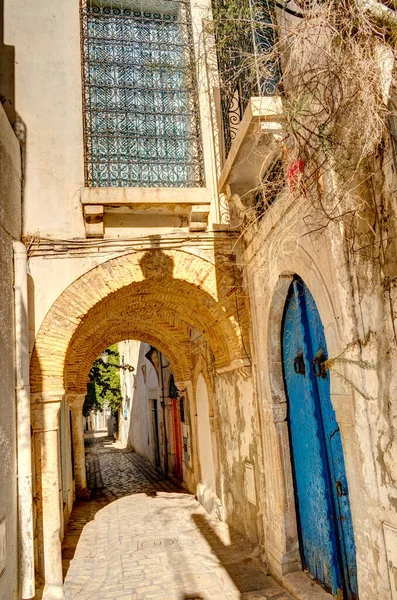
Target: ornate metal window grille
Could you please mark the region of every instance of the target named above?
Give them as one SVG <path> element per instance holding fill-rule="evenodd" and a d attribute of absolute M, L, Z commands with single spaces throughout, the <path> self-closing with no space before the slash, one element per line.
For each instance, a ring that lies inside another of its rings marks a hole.
<path fill-rule="evenodd" d="M 275 25 L 274 4 L 273 0 L 235 0 L 232 6 L 229 0 L 213 0 L 214 25 L 219 73 L 221 85 L 221 105 L 225 152 L 227 156 L 250 98 L 254 96 L 270 96 L 279 93 L 279 86 L 280 74 L 278 62 L 273 57 L 269 57 L 269 62 L 263 57 L 272 50 L 275 40 Z M 259 72 L 256 65 L 260 63 L 261 67 Z"/>
<path fill-rule="evenodd" d="M 194 187 L 203 185 L 203 162 L 189 0 L 81 0 L 86 186 L 174 187 Z"/>

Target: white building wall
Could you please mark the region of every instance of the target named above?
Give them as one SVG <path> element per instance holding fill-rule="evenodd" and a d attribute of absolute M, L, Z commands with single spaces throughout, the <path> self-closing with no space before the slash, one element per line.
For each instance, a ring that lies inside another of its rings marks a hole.
<path fill-rule="evenodd" d="M 20 209 L 21 203 L 21 180 L 20 147 L 8 121 L 4 111 L 0 103 L 0 295 L 1 299 L 0 312 L 0 346 L 2 358 L 2 366 L 0 373 L 0 543 L 0 600 L 13 600 L 18 598 L 19 576 L 17 527 L 17 493 L 16 418 L 15 371 L 14 296 L 13 240 L 19 240 L 21 227 Z"/>
<path fill-rule="evenodd" d="M 5 42 L 15 46 L 15 109 L 26 126 L 28 150 L 26 157 L 24 217 L 25 232 L 38 232 L 41 237 L 74 237 L 84 236 L 84 231 L 79 192 L 84 184 L 80 36 L 79 2 L 59 3 L 49 0 L 39 1 L 5 0 Z"/>
<path fill-rule="evenodd" d="M 119 438 L 122 443 L 128 446 L 154 464 L 155 460 L 155 454 L 152 424 L 152 417 L 151 400 L 159 397 L 159 391 L 158 380 L 155 368 L 145 356 L 151 346 L 136 340 L 127 340 L 119 343 L 120 363 L 133 367 L 134 371 L 120 369 L 120 374 L 123 403 L 120 411 L 119 430 Z"/>
<path fill-rule="evenodd" d="M 5 42 L 15 46 L 15 108 L 27 131 L 27 144 L 24 201 L 24 232 L 45 238 L 84 238 L 85 234 L 81 201 L 81 193 L 84 186 L 84 158 L 81 55 L 80 32 L 80 2 L 58 3 L 51 0 L 5 0 Z M 197 64 L 199 97 L 206 181 L 205 188 L 211 203 L 210 222 L 219 222 L 216 189 L 216 167 L 213 152 L 213 121 L 210 110 L 204 58 L 202 20 L 206 4 L 194 0 L 192 6 L 193 26 Z M 132 232 L 139 237 L 149 234 L 165 234 L 178 229 L 187 230 L 186 220 L 180 219 L 173 210 L 164 209 L 168 215 L 151 213 L 149 217 L 142 210 L 132 218 L 130 209 L 121 215 L 113 213 L 106 216 L 107 236 L 124 237 Z M 163 193 L 160 187 L 158 199 L 161 205 Z"/>

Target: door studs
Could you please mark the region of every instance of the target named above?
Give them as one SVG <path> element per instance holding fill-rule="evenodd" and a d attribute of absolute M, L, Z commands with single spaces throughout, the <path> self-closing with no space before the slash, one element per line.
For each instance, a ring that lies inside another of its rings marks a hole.
<path fill-rule="evenodd" d="M 299 350 L 295 358 L 294 359 L 294 370 L 296 374 L 298 374 L 305 375 L 306 371 L 304 361 L 303 354 L 303 350 Z"/>

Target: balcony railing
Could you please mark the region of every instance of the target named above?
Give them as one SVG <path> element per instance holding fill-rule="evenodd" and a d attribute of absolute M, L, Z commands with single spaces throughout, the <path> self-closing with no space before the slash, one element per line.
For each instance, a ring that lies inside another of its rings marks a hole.
<path fill-rule="evenodd" d="M 279 85 L 280 73 L 278 62 L 274 56 L 273 50 L 275 42 L 275 18 L 272 0 L 236 0 L 232 3 L 228 0 L 213 0 L 214 30 L 216 44 L 221 93 L 221 104 L 225 157 L 229 152 L 245 110 L 251 97 L 272 96 L 280 93 Z"/>

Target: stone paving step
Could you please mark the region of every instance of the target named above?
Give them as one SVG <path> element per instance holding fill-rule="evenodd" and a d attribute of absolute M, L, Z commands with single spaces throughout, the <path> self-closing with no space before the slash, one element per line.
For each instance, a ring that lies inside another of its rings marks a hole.
<path fill-rule="evenodd" d="M 145 459 L 129 451 L 117 449 L 108 438 L 98 438 L 86 448 L 88 480 L 92 486 L 92 500 L 88 502 L 77 502 L 72 513 L 63 545 L 65 579 L 64 586 L 64 600 L 292 600 L 290 595 L 273 580 L 255 558 L 254 548 L 247 540 L 223 523 L 209 516 L 195 498 L 173 482 L 162 478 Z"/>

